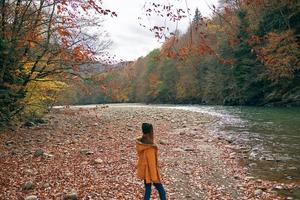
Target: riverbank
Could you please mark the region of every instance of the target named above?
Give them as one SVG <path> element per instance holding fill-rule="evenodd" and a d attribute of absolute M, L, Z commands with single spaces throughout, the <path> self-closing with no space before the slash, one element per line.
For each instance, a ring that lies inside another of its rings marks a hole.
<path fill-rule="evenodd" d="M 169 199 L 283 199 L 277 195 L 276 189 L 292 187 L 294 185 L 285 185 L 270 181 L 258 180 L 248 174 L 248 169 L 240 165 L 233 146 L 225 140 L 220 140 L 209 132 L 209 127 L 213 126 L 218 118 L 205 114 L 177 109 L 148 107 L 127 107 L 102 106 L 91 108 L 65 108 L 55 109 L 45 118 L 48 123 L 0 134 L 0 140 L 2 144 L 0 148 L 0 199 L 22 199 L 27 196 L 34 195 L 41 199 L 62 199 L 72 192 L 80 199 L 141 199 L 143 195 L 143 183 L 136 179 L 135 172 L 136 155 L 134 138 L 140 136 L 140 126 L 142 122 L 149 122 L 154 124 L 156 139 L 159 149 L 159 158 L 163 180 Z"/>

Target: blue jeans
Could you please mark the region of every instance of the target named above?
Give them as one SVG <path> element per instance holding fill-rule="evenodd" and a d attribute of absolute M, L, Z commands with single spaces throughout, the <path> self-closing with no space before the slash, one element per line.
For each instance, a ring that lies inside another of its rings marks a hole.
<path fill-rule="evenodd" d="M 166 200 L 166 193 L 162 184 L 160 183 L 153 183 L 153 184 L 155 187 L 159 194 L 160 200 Z M 145 184 L 145 191 L 144 200 L 150 200 L 151 194 L 151 189 L 152 183 L 148 183 L 144 182 Z"/>

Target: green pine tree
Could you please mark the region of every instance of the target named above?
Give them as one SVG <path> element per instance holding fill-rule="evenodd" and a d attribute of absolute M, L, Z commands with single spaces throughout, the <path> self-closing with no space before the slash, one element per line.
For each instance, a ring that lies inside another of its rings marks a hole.
<path fill-rule="evenodd" d="M 193 23 L 196 24 L 200 23 L 200 21 L 202 17 L 201 13 L 198 8 L 196 8 L 193 20 Z"/>

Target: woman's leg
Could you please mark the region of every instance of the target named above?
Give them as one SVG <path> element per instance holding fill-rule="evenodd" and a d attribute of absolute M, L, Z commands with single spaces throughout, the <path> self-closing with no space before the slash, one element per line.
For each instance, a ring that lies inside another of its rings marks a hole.
<path fill-rule="evenodd" d="M 151 185 L 153 184 L 144 182 L 145 186 L 145 191 L 144 200 L 150 200 L 151 194 Z"/>
<path fill-rule="evenodd" d="M 153 183 L 155 187 L 159 194 L 160 198 L 160 200 L 166 200 L 166 193 L 162 184 L 160 183 Z"/>

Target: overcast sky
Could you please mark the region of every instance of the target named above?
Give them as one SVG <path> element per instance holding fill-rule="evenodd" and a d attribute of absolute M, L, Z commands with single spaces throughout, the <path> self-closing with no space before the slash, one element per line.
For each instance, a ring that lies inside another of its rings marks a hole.
<path fill-rule="evenodd" d="M 159 25 L 163 25 L 164 18 L 152 17 L 147 17 L 143 14 L 145 10 L 143 7 L 146 2 L 150 2 L 149 0 L 103 0 L 103 6 L 114 11 L 118 14 L 118 17 L 111 18 L 107 18 L 103 25 L 109 34 L 110 38 L 113 42 L 110 51 L 112 55 L 116 55 L 116 59 L 130 60 L 134 60 L 149 53 L 153 49 L 161 46 L 161 43 L 157 41 L 153 33 L 148 30 L 150 26 Z M 207 5 L 217 5 L 217 0 L 187 0 L 188 6 L 193 17 L 196 8 L 197 6 L 203 16 L 208 17 L 211 15 L 211 11 Z M 189 23 L 187 17 L 178 23 L 178 29 L 183 32 L 187 29 Z M 172 5 L 173 3 L 176 7 L 186 9 L 186 5 L 184 0 L 169 0 Z M 167 3 L 167 0 L 151 0 L 151 2 L 161 3 Z M 171 28 L 176 25 L 168 23 L 167 25 Z M 140 26 L 139 22 L 146 25 L 147 28 Z M 139 20 L 138 17 L 142 17 L 142 20 Z"/>

